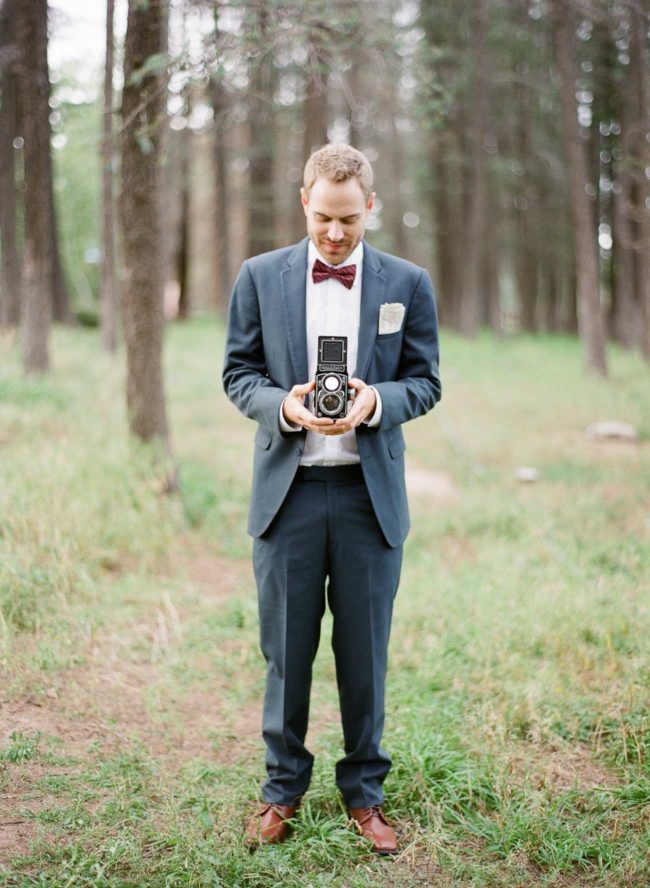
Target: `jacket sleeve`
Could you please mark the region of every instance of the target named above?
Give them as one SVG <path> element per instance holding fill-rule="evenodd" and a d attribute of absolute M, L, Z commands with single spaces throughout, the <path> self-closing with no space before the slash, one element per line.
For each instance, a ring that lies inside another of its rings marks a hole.
<path fill-rule="evenodd" d="M 275 385 L 269 376 L 265 361 L 258 296 L 248 263 L 244 262 L 234 285 L 228 315 L 225 356 L 222 380 L 226 395 L 245 416 L 256 421 L 272 433 L 280 431 L 279 420 L 280 406 L 288 392 Z"/>
<path fill-rule="evenodd" d="M 395 381 L 372 383 L 380 394 L 382 402 L 382 415 L 380 427 L 383 431 L 429 412 L 441 398 L 442 392 L 438 366 L 439 360 L 439 350 L 437 312 L 432 282 L 428 273 L 423 268 L 406 316 L 399 371 L 399 378 Z"/>

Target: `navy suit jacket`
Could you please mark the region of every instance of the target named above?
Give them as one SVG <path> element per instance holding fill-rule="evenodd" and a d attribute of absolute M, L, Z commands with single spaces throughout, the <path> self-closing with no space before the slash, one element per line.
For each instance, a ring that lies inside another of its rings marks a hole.
<path fill-rule="evenodd" d="M 350 374 L 377 388 L 383 404 L 380 426 L 372 429 L 363 424 L 356 429 L 361 465 L 373 507 L 387 543 L 393 548 L 402 544 L 410 527 L 404 475 L 404 441 L 401 424 L 427 412 L 441 399 L 437 314 L 432 281 L 425 270 L 405 260 L 372 248 L 364 239 L 364 250 L 357 368 L 349 368 Z M 256 538 L 266 531 L 283 502 L 297 470 L 304 447 L 306 432 L 282 433 L 279 424 L 280 405 L 293 385 L 308 383 L 306 328 L 306 285 L 308 237 L 297 244 L 261 254 L 245 261 L 235 282 L 229 310 L 223 384 L 227 395 L 243 414 L 259 423 L 255 439 L 254 472 L 248 524 L 248 533 Z M 406 309 L 400 331 L 378 335 L 380 305 L 387 302 L 402 302 Z"/>

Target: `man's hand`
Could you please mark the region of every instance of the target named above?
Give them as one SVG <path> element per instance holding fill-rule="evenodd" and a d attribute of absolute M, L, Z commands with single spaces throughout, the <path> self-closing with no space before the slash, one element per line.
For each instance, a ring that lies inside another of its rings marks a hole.
<path fill-rule="evenodd" d="M 377 404 L 377 400 L 374 390 L 361 380 L 353 378 L 348 381 L 349 386 L 355 390 L 355 396 L 345 418 L 334 420 L 330 418 L 317 418 L 303 404 L 303 397 L 315 389 L 315 381 L 306 384 L 294 386 L 285 400 L 283 407 L 283 415 L 286 422 L 297 424 L 307 429 L 325 435 L 340 435 L 355 428 L 374 414 Z"/>
<path fill-rule="evenodd" d="M 360 379 L 353 378 L 348 381 L 349 386 L 355 390 L 355 396 L 351 406 L 345 418 L 336 420 L 334 426 L 326 431 L 320 430 L 325 434 L 342 434 L 355 428 L 363 422 L 371 418 L 377 406 L 377 399 L 373 389 Z"/>
<path fill-rule="evenodd" d="M 314 390 L 316 381 L 312 381 L 305 384 L 293 386 L 283 404 L 282 410 L 284 418 L 287 422 L 299 425 L 309 430 L 325 434 L 331 431 L 334 425 L 334 420 L 330 418 L 318 418 L 304 406 L 304 396 Z"/>

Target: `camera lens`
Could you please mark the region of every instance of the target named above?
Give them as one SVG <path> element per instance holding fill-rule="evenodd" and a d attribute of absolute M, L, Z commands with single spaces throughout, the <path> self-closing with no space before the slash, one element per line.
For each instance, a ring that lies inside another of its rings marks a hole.
<path fill-rule="evenodd" d="M 340 411 L 342 404 L 342 399 L 340 394 L 333 394 L 329 393 L 324 395 L 320 400 L 320 407 L 323 413 L 330 415 L 337 413 Z"/>

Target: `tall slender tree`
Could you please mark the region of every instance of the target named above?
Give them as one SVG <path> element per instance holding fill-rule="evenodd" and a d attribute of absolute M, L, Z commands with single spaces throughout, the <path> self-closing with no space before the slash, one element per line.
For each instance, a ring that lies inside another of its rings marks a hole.
<path fill-rule="evenodd" d="M 103 254 L 101 288 L 101 312 L 102 342 L 106 351 L 115 352 L 117 348 L 118 310 L 118 295 L 115 275 L 114 208 L 114 151 L 113 128 L 113 70 L 114 48 L 114 0 L 107 0 L 105 43 L 104 100 L 102 153 Z"/>
<path fill-rule="evenodd" d="M 634 189 L 634 178 L 631 172 L 634 139 L 630 140 L 638 114 L 636 89 L 630 88 L 629 81 L 634 82 L 635 76 L 636 54 L 632 46 L 629 77 L 624 79 L 615 69 L 610 69 L 610 80 L 607 85 L 611 93 L 611 103 L 616 110 L 616 122 L 620 130 L 620 135 L 613 147 L 611 169 L 612 177 L 611 212 L 612 253 L 610 267 L 610 304 L 607 318 L 609 335 L 620 344 L 629 348 L 637 347 L 640 340 L 640 323 L 639 308 L 635 285 L 634 223 L 630 211 Z M 612 30 L 609 40 L 615 45 L 616 39 L 629 33 L 631 26 L 631 15 L 628 9 L 621 7 L 616 22 L 618 34 Z"/>
<path fill-rule="evenodd" d="M 21 269 L 17 238 L 16 151 L 13 143 L 19 133 L 18 118 L 18 92 L 19 88 L 18 71 L 19 49 L 17 39 L 17 0 L 4 0 L 0 6 L 0 325 L 17 326 L 20 319 L 21 281 Z"/>
<path fill-rule="evenodd" d="M 273 194 L 273 159 L 274 96 L 276 77 L 272 53 L 269 47 L 269 35 L 273 24 L 270 10 L 266 4 L 251 4 L 248 14 L 249 38 L 254 41 L 254 49 L 250 56 L 250 79 L 249 102 L 250 213 L 248 255 L 253 255 L 273 249 L 276 245 L 275 238 L 275 212 Z"/>
<path fill-rule="evenodd" d="M 484 140 L 488 121 L 487 66 L 486 45 L 489 21 L 488 16 L 487 0 L 475 0 L 474 7 L 475 14 L 473 44 L 473 105 L 469 125 L 469 137 L 471 145 L 471 186 L 469 190 L 469 206 L 467 236 L 465 244 L 466 261 L 463 285 L 463 295 L 460 312 L 460 330 L 467 335 L 473 335 L 477 332 L 482 315 L 480 303 L 485 294 L 482 277 L 483 261 L 483 234 L 486 230 L 487 212 L 487 162 Z"/>
<path fill-rule="evenodd" d="M 648 17 L 647 4 L 640 1 L 633 6 L 633 23 L 632 54 L 634 61 L 634 71 L 633 84 L 637 99 L 637 111 L 638 117 L 634 130 L 636 180 L 637 184 L 637 230 L 638 234 L 637 263 L 637 274 L 642 322 L 641 351 L 646 360 L 650 362 L 650 180 L 648 176 L 650 169 L 650 94 L 647 83 L 648 71 L 647 60 L 648 56 L 647 47 Z"/>
<path fill-rule="evenodd" d="M 604 318 L 600 303 L 600 285 L 596 233 L 593 211 L 588 192 L 587 161 L 578 119 L 575 96 L 575 40 L 576 20 L 571 0 L 552 0 L 552 22 L 556 63 L 558 73 L 564 148 L 570 189 L 570 210 L 574 229 L 579 331 L 585 350 L 585 364 L 588 371 L 601 376 L 607 376 Z"/>
<path fill-rule="evenodd" d="M 303 102 L 303 163 L 305 163 L 312 152 L 323 146 L 327 141 L 328 108 L 327 93 L 327 76 L 330 65 L 330 58 L 328 48 L 320 22 L 314 22 L 309 37 L 309 66 L 305 73 L 305 92 Z"/>
<path fill-rule="evenodd" d="M 179 157 L 179 222 L 176 247 L 174 255 L 174 276 L 178 286 L 178 303 L 177 318 L 186 319 L 189 315 L 191 310 L 189 280 L 190 258 L 191 181 L 190 174 L 193 144 L 193 135 L 189 126 L 185 126 L 180 132 L 176 134 Z M 186 91 L 186 110 L 187 114 L 191 113 L 191 91 L 188 87 Z"/>
<path fill-rule="evenodd" d="M 49 369 L 49 337 L 54 299 L 53 251 L 54 247 L 50 215 L 51 171 L 49 115 L 49 81 L 47 59 L 47 29 L 48 23 L 47 0 L 22 0 L 18 5 L 18 32 L 20 49 L 21 127 L 24 144 L 24 221 L 25 227 L 22 323 L 24 366 L 26 373 L 43 373 Z"/>
<path fill-rule="evenodd" d="M 227 309 L 233 278 L 231 207 L 230 202 L 231 181 L 228 172 L 229 155 L 228 150 L 228 131 L 231 126 L 233 101 L 228 89 L 224 61 L 227 55 L 227 34 L 221 30 L 221 3 L 216 3 L 213 8 L 213 33 L 206 41 L 207 56 L 212 58 L 213 66 L 208 86 L 208 98 L 213 109 L 214 127 L 213 147 L 214 219 L 215 248 L 214 255 L 216 266 L 216 291 L 213 303 L 218 310 L 224 313 Z"/>
<path fill-rule="evenodd" d="M 514 260 L 518 289 L 521 328 L 529 332 L 536 331 L 538 324 L 537 313 L 538 291 L 537 267 L 538 254 L 533 236 L 534 213 L 533 182 L 531 163 L 532 148 L 531 144 L 532 126 L 531 95 L 529 87 L 520 81 L 514 85 L 513 93 L 516 100 L 516 147 L 520 168 L 523 172 L 521 179 L 520 191 L 514 203 L 516 213 L 517 225 L 515 235 L 517 242 Z M 522 66 L 522 72 L 528 69 Z"/>
<path fill-rule="evenodd" d="M 227 172 L 227 116 L 230 104 L 229 98 L 221 73 L 216 73 L 210 80 L 210 97 L 215 120 L 213 157 L 215 210 L 215 238 L 216 242 L 215 257 L 217 265 L 217 291 L 215 303 L 220 310 L 225 311 L 227 308 L 232 279 L 230 240 L 231 236 L 229 190 L 231 185 Z"/>
<path fill-rule="evenodd" d="M 159 146 L 167 76 L 166 47 L 164 42 L 166 7 L 165 0 L 129 0 L 127 27 L 124 54 L 124 83 L 122 99 L 122 172 L 120 208 L 125 276 L 123 299 L 123 318 L 127 363 L 127 401 L 130 429 L 134 435 L 145 441 L 159 440 L 168 448 L 169 441 L 162 368 L 163 327 L 162 258 L 159 195 Z"/>

